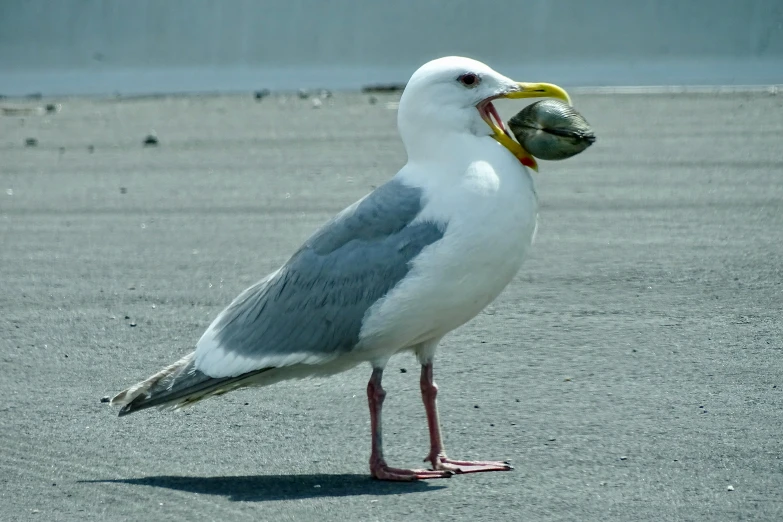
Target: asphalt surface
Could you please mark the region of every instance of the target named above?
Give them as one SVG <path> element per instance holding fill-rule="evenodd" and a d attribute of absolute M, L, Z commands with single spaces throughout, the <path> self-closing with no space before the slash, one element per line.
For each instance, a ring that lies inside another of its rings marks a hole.
<path fill-rule="evenodd" d="M 406 158 L 395 128 L 394 95 L 382 96 L 372 105 L 363 94 L 338 94 L 314 110 L 310 99 L 270 97 L 256 103 L 250 96 L 119 100 L 62 100 L 62 110 L 52 114 L 0 114 L 0 474 L 0 520 L 476 520 L 783 520 L 783 325 L 783 95 L 738 93 L 689 95 L 577 95 L 574 102 L 594 128 L 599 141 L 584 154 L 563 162 L 543 162 L 537 181 L 542 206 L 537 244 L 520 274 L 499 299 L 473 321 L 444 339 L 435 366 L 446 446 L 452 457 L 510 459 L 516 470 L 409 484 L 379 483 L 368 478 L 369 422 L 364 391 L 370 371 L 365 366 L 329 379 L 291 382 L 208 400 L 183 413 L 147 411 L 121 419 L 102 399 L 145 377 L 189 351 L 214 316 L 240 291 L 279 265 L 323 221 L 395 173 Z M 414 357 L 393 358 L 386 374 L 385 443 L 390 465 L 419 466 L 429 445 Z M 41 102 L 3 99 L 0 107 L 31 107 Z M 142 141 L 154 128 L 160 145 L 144 148 Z M 519 106 L 505 104 L 501 110 L 509 117 Z"/>

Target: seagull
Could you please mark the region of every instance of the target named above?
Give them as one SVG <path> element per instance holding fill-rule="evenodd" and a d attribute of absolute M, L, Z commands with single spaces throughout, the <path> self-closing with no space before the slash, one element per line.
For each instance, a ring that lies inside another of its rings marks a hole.
<path fill-rule="evenodd" d="M 265 386 L 289 379 L 334 375 L 366 362 L 373 368 L 367 387 L 371 424 L 370 474 L 374 479 L 398 481 L 445 478 L 456 474 L 512 470 L 508 462 L 452 460 L 445 453 L 436 404 L 437 387 L 433 379 L 433 362 L 438 344 L 446 334 L 472 319 L 501 293 L 518 271 L 533 242 L 537 226 L 538 201 L 530 169 L 538 170 L 535 158 L 510 137 L 492 100 L 549 97 L 570 101 L 567 93 L 555 84 L 515 82 L 477 60 L 452 56 L 429 61 L 412 74 L 398 105 L 398 129 L 409 160 L 395 176 L 324 224 L 278 269 L 244 291 L 217 316 L 188 355 L 112 398 L 122 416 L 150 407 L 180 408 L 239 388 Z M 414 352 L 421 366 L 420 385 L 429 429 L 431 469 L 390 468 L 384 457 L 382 441 L 383 371 L 392 356 L 401 352 Z"/>

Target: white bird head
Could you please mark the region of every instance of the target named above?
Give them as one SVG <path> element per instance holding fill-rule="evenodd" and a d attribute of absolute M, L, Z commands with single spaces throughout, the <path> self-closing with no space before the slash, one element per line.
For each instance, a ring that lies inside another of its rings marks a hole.
<path fill-rule="evenodd" d="M 500 98 L 527 98 L 550 97 L 558 98 L 570 103 L 568 95 L 563 89 L 553 84 L 516 82 L 495 71 L 484 63 L 469 58 L 452 56 L 433 60 L 423 65 L 412 75 L 401 97 L 398 113 L 398 128 L 409 155 L 429 136 L 443 136 L 451 133 L 470 134 L 479 137 L 490 136 L 502 144 L 526 166 L 537 169 L 536 160 L 510 136 L 491 101 Z"/>

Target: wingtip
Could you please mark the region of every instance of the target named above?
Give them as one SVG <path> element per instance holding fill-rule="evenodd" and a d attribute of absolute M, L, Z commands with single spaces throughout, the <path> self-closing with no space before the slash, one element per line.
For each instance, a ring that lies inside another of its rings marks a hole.
<path fill-rule="evenodd" d="M 143 410 L 149 408 L 153 406 L 159 406 L 155 401 L 150 401 L 145 398 L 141 397 L 137 397 L 133 400 L 125 404 L 121 403 L 121 408 L 118 413 L 118 417 L 122 417 L 138 411 Z"/>

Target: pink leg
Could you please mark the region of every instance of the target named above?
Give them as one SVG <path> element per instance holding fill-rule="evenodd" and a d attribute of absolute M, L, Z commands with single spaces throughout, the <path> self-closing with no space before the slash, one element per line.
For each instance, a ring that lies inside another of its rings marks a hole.
<path fill-rule="evenodd" d="M 446 456 L 441 436 L 436 400 L 438 388 L 433 379 L 433 369 L 432 362 L 422 365 L 420 385 L 428 422 L 431 446 L 430 453 L 424 460 L 431 462 L 433 470 L 446 470 L 460 474 L 465 473 L 513 470 L 512 466 L 508 463 L 496 461 L 463 461 L 450 459 Z"/>
<path fill-rule="evenodd" d="M 410 481 L 435 478 L 446 478 L 451 476 L 454 472 L 446 470 L 406 469 L 392 468 L 387 465 L 383 455 L 381 417 L 382 405 L 386 394 L 381 385 L 383 369 L 374 368 L 367 389 L 371 420 L 372 446 L 370 461 L 370 469 L 372 477 L 380 480 L 401 481 Z"/>

